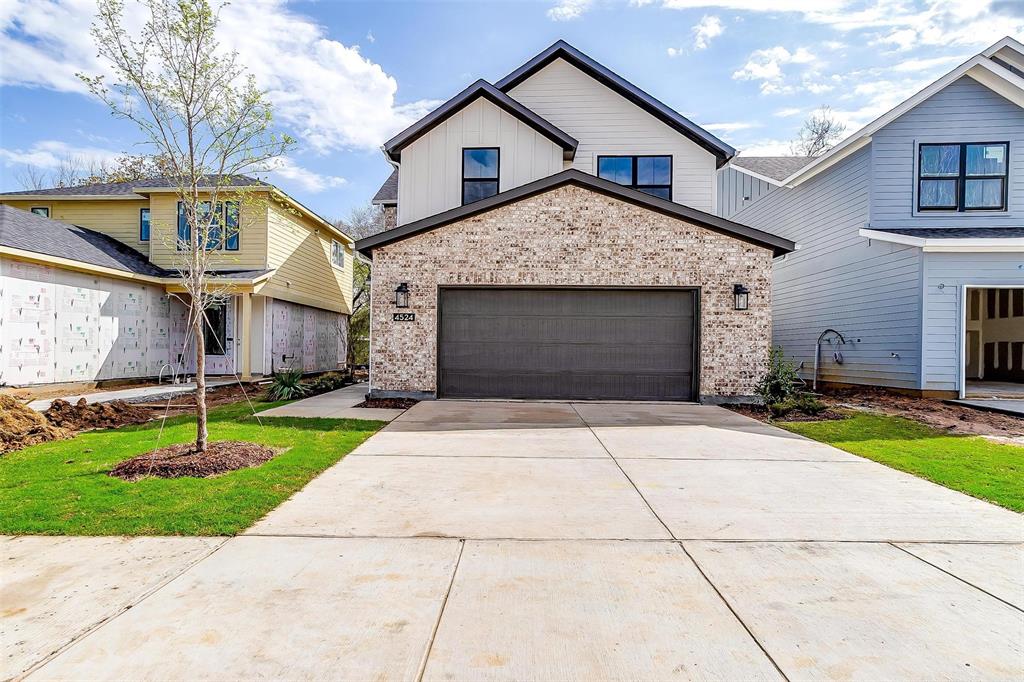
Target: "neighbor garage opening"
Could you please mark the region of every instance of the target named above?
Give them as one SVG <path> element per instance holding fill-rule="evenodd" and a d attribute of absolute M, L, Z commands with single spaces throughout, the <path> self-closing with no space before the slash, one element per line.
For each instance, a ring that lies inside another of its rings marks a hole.
<path fill-rule="evenodd" d="M 442 288 L 439 292 L 438 361 L 438 396 L 444 398 L 602 399 L 691 401 L 698 396 L 697 345 L 699 294 L 694 288 L 653 289 L 601 288 Z"/>
<path fill-rule="evenodd" d="M 965 287 L 966 303 L 964 307 L 963 370 L 965 386 L 961 396 L 1008 394 L 1024 396 L 1024 287 Z"/>

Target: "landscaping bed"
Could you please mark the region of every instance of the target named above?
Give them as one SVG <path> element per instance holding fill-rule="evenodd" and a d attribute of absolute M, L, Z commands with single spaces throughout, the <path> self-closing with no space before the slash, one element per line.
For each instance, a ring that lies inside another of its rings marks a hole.
<path fill-rule="evenodd" d="M 419 402 L 418 400 L 409 398 L 366 398 L 364 401 L 353 407 L 359 408 L 400 409 L 404 410 L 411 408 Z"/>
<path fill-rule="evenodd" d="M 165 478 L 177 478 L 186 476 L 205 478 L 244 468 L 257 466 L 272 459 L 279 452 L 272 448 L 250 442 L 229 440 L 209 443 L 205 452 L 198 452 L 193 443 L 174 444 L 120 462 L 108 474 L 129 481 L 135 481 L 150 476 Z"/>

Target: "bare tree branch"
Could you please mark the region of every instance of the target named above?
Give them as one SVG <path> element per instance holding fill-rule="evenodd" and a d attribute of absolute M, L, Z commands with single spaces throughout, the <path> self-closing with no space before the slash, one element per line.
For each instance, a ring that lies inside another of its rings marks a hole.
<path fill-rule="evenodd" d="M 819 156 L 827 151 L 839 141 L 846 129 L 846 125 L 837 120 L 829 106 L 824 105 L 806 120 L 796 139 L 791 142 L 791 151 L 794 155 L 812 157 Z"/>

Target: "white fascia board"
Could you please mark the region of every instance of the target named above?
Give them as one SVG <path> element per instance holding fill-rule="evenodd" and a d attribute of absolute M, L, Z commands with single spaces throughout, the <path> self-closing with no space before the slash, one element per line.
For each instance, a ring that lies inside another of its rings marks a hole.
<path fill-rule="evenodd" d="M 874 240 L 920 248 L 925 252 L 969 253 L 998 252 L 1024 253 L 1024 238 L 961 238 L 957 239 L 945 238 L 940 239 L 916 237 L 879 230 L 865 229 L 859 229 L 859 236 Z"/>
<path fill-rule="evenodd" d="M 774 186 L 782 186 L 782 183 L 778 180 L 768 177 L 738 165 L 730 161 L 731 162 L 720 170 L 725 170 L 730 168 L 754 178 L 768 183 Z"/>
<path fill-rule="evenodd" d="M 782 181 L 783 186 L 794 187 L 816 175 L 869 143 L 873 134 L 964 75 L 972 68 L 983 64 L 1000 70 L 1004 74 L 1012 76 L 1010 72 L 995 64 L 982 53 L 973 57 L 901 103 L 897 106 L 854 133 L 814 161 Z"/>
<path fill-rule="evenodd" d="M 990 58 L 1004 48 L 1009 48 L 1023 55 L 1024 55 L 1024 44 L 1010 36 L 1006 36 L 984 50 L 981 54 L 988 58 Z"/>

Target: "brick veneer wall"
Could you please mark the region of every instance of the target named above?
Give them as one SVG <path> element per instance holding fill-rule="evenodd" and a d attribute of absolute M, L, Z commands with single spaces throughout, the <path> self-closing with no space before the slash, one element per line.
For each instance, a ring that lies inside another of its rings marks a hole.
<path fill-rule="evenodd" d="M 381 210 L 383 218 L 383 225 L 384 229 L 391 229 L 397 226 L 397 205 L 382 205 Z"/>
<path fill-rule="evenodd" d="M 767 249 L 576 186 L 565 186 L 375 249 L 372 275 L 371 390 L 376 394 L 434 392 L 436 388 L 436 334 L 438 285 L 700 286 L 700 394 L 705 398 L 749 396 L 766 367 L 771 341 L 771 252 Z M 400 281 L 410 284 L 410 312 L 417 314 L 414 322 L 392 322 L 394 290 Z M 734 311 L 733 283 L 744 283 L 751 291 L 748 311 Z"/>

